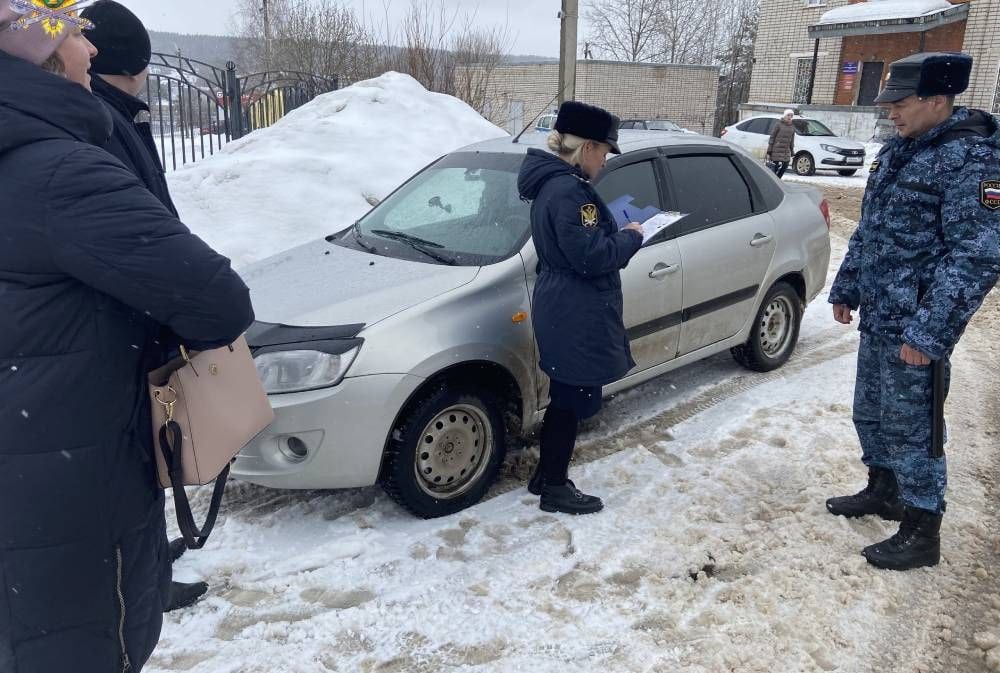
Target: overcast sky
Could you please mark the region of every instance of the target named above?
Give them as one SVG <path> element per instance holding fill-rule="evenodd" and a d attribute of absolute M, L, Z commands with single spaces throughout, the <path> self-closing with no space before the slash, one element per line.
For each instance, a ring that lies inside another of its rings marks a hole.
<path fill-rule="evenodd" d="M 547 56 L 559 56 L 559 22 L 557 14 L 561 7 L 561 0 L 443 0 L 457 13 L 475 11 L 477 24 L 509 25 L 513 42 L 511 53 Z M 232 11 L 237 2 L 215 2 L 208 0 L 118 0 L 137 14 L 150 29 L 182 33 L 227 34 L 232 31 L 233 22 Z M 343 4 L 351 6 L 360 14 L 375 15 L 377 23 L 384 23 L 384 0 L 340 0 Z M 400 21 L 410 5 L 410 0 L 388 0 L 390 21 Z M 584 29 L 581 25 L 581 42 Z"/>

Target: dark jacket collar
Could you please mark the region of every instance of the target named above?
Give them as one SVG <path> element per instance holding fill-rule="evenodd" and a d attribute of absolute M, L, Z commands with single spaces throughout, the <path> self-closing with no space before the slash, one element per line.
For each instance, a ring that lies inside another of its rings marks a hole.
<path fill-rule="evenodd" d="M 92 89 L 94 94 L 118 111 L 130 121 L 133 121 L 140 112 L 149 112 L 149 107 L 145 102 L 121 90 L 104 80 L 100 75 L 92 74 Z"/>
<path fill-rule="evenodd" d="M 564 175 L 572 175 L 586 182 L 586 177 L 578 166 L 572 166 L 556 155 L 536 148 L 529 148 L 520 170 L 518 181 L 518 186 L 521 198 L 528 200 L 535 200 L 546 182 L 556 177 Z"/>
<path fill-rule="evenodd" d="M 107 142 L 112 128 L 110 115 L 100 101 L 80 85 L 45 71 L 27 61 L 0 52 L 0 155 L 19 147 L 34 142 L 53 139 L 70 139 L 100 146 Z"/>

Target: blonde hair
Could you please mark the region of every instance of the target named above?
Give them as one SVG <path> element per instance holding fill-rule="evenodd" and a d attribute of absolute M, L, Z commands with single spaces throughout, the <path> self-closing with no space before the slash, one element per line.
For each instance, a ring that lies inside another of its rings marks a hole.
<path fill-rule="evenodd" d="M 582 158 L 582 152 L 588 140 L 571 134 L 566 134 L 556 131 L 552 131 L 549 135 L 547 141 L 547 145 L 550 150 L 572 165 L 578 165 Z"/>
<path fill-rule="evenodd" d="M 62 59 L 57 53 L 54 53 L 41 64 L 41 68 L 46 71 L 58 75 L 65 75 L 65 65 Z"/>

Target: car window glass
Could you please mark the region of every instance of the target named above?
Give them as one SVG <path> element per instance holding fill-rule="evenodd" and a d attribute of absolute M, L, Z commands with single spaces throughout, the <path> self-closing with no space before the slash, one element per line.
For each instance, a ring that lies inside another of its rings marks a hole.
<path fill-rule="evenodd" d="M 530 233 L 529 205 L 519 199 L 517 187 L 518 172 L 524 156 L 514 154 L 456 153 L 448 155 L 420 173 L 387 198 L 360 221 L 359 230 L 368 245 L 376 241 L 379 249 L 389 256 L 403 254 L 425 262 L 428 257 L 410 249 L 399 235 L 420 239 L 434 251 L 465 265 L 491 264 L 516 254 Z"/>
<path fill-rule="evenodd" d="M 832 137 L 835 135 L 831 130 L 821 123 L 815 120 L 809 119 L 799 119 L 793 121 L 797 134 L 804 136 Z"/>
<path fill-rule="evenodd" d="M 751 133 L 762 134 L 767 134 L 770 120 L 766 118 L 753 119 L 747 130 Z"/>
<path fill-rule="evenodd" d="M 736 128 L 741 131 L 748 132 L 750 127 L 755 120 L 747 120 L 737 125 Z"/>
<path fill-rule="evenodd" d="M 752 201 L 749 187 L 728 156 L 724 155 L 692 156 L 674 157 L 669 160 L 669 168 L 679 211 L 689 215 L 682 220 L 686 229 L 696 229 L 752 215 Z"/>
<path fill-rule="evenodd" d="M 597 192 L 608 206 L 615 221 L 619 228 L 632 221 L 642 222 L 657 214 L 663 210 L 652 161 L 643 161 L 614 169 L 602 175 L 595 186 Z"/>
<path fill-rule="evenodd" d="M 679 131 L 681 128 L 672 122 L 664 120 L 660 120 L 656 121 L 651 121 L 647 123 L 647 128 L 651 130 L 672 131 Z"/>

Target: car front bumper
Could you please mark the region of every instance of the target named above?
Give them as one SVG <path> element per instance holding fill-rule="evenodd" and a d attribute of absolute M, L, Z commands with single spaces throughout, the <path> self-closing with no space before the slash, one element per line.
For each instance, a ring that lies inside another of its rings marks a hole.
<path fill-rule="evenodd" d="M 235 459 L 231 472 L 234 478 L 267 487 L 290 489 L 325 489 L 369 486 L 377 482 L 386 442 L 398 412 L 424 381 L 420 376 L 385 374 L 348 378 L 335 387 L 314 391 L 268 396 L 276 416 L 269 427 L 245 447 Z"/>

